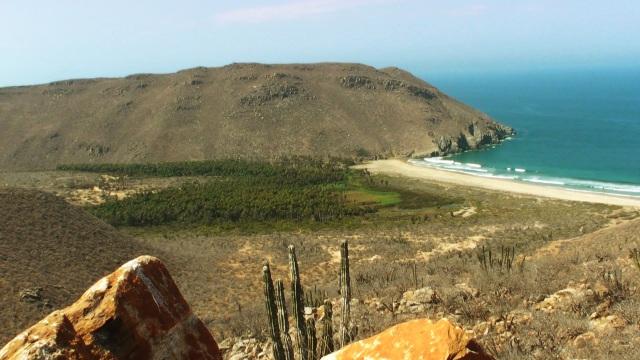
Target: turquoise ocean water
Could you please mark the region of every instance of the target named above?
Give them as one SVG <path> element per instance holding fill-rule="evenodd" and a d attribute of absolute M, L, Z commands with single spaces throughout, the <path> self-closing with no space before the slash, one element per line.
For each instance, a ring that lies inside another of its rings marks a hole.
<path fill-rule="evenodd" d="M 424 159 L 419 165 L 430 166 L 482 176 L 502 178 L 568 188 L 575 190 L 603 192 L 629 196 L 640 196 L 640 69 L 634 70 L 604 70 L 561 72 L 555 71 L 524 74 L 425 76 L 429 82 L 451 96 L 485 112 L 497 120 L 516 129 L 518 135 L 500 145 L 481 151 L 473 151 L 442 159 Z"/>

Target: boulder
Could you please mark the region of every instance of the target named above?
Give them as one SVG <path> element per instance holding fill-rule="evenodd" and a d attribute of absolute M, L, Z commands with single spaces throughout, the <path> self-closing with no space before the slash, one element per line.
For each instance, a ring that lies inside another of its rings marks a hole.
<path fill-rule="evenodd" d="M 418 313 L 422 312 L 426 309 L 426 305 L 433 304 L 438 302 L 438 297 L 436 293 L 433 289 L 429 287 L 425 287 L 420 289 L 408 291 L 403 293 L 402 297 L 399 302 L 398 312 L 403 313 Z"/>
<path fill-rule="evenodd" d="M 142 256 L 125 264 L 111 274 L 101 279 L 85 292 L 78 301 L 65 309 L 56 311 L 12 340 L 0 350 L 0 360 L 21 359 L 200 359 L 223 360 L 216 343 L 204 325 L 191 311 L 162 262 L 154 257 Z"/>
<path fill-rule="evenodd" d="M 593 301 L 595 297 L 595 293 L 591 288 L 589 284 L 579 284 L 574 286 L 570 286 L 551 295 L 535 305 L 535 309 L 548 313 L 552 313 L 558 311 L 570 311 L 575 305 Z"/>
<path fill-rule="evenodd" d="M 493 358 L 486 354 L 464 329 L 453 324 L 445 318 L 435 322 L 428 319 L 419 319 L 403 323 L 392 327 L 379 334 L 364 340 L 349 345 L 333 353 L 322 358 L 322 360 L 346 360 L 357 359 L 380 360 L 392 360 L 411 359 L 434 360 L 448 359 L 453 360 L 488 360 Z"/>

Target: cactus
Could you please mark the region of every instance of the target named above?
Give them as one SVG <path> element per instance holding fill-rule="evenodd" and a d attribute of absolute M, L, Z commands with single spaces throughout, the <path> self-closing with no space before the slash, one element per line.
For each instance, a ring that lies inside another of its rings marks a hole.
<path fill-rule="evenodd" d="M 288 317 L 284 292 L 284 285 L 282 280 L 276 280 L 275 285 L 275 298 L 277 310 L 279 330 L 283 348 L 284 354 L 286 360 L 294 360 L 293 347 L 291 339 L 289 335 L 289 328 Z"/>
<path fill-rule="evenodd" d="M 306 336 L 307 340 L 308 360 L 316 360 L 317 339 L 316 335 L 315 320 L 312 316 L 306 320 L 306 332 L 307 330 Z"/>
<path fill-rule="evenodd" d="M 288 248 L 289 252 L 290 272 L 291 287 L 292 309 L 295 322 L 295 330 L 297 342 L 296 345 L 296 351 L 299 360 L 308 360 L 308 351 L 307 346 L 308 342 L 306 336 L 307 334 L 304 316 L 304 292 L 301 284 L 299 270 L 294 246 L 290 245 Z"/>
<path fill-rule="evenodd" d="M 275 360 L 286 360 L 285 355 L 280 336 L 280 328 L 278 318 L 277 309 L 275 301 L 275 293 L 270 271 L 269 264 L 265 263 L 263 267 L 263 272 L 264 292 L 267 315 L 268 315 L 270 335 L 273 343 L 273 355 Z"/>
<path fill-rule="evenodd" d="M 323 315 L 320 320 L 321 324 L 321 336 L 318 345 L 318 358 L 321 358 L 333 352 L 334 351 L 333 334 L 332 311 L 332 305 L 330 301 L 326 300 L 323 306 Z"/>
<path fill-rule="evenodd" d="M 636 267 L 640 270 L 640 250 L 637 248 L 635 248 L 630 250 L 630 257 Z"/>
<path fill-rule="evenodd" d="M 305 291 L 305 295 L 304 302 L 305 306 L 316 308 L 322 306 L 324 301 L 328 296 L 326 291 L 319 290 L 316 285 L 312 289 Z"/>
<path fill-rule="evenodd" d="M 478 259 L 482 268 L 486 273 L 490 270 L 495 270 L 501 273 L 504 271 L 511 272 L 513 267 L 513 263 L 515 259 L 515 246 L 510 248 L 509 247 L 501 246 L 500 258 L 494 257 L 491 249 L 485 249 L 484 244 L 478 254 Z"/>
<path fill-rule="evenodd" d="M 339 333 L 340 346 L 343 347 L 347 345 L 351 340 L 351 335 L 350 326 L 351 328 L 350 313 L 351 289 L 349 270 L 348 243 L 346 240 L 341 243 L 341 247 L 340 251 L 341 255 L 340 282 L 341 306 L 341 321 Z"/>

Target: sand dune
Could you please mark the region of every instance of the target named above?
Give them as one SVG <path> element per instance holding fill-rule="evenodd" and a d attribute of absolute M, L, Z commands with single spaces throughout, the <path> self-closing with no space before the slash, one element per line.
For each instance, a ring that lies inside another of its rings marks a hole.
<path fill-rule="evenodd" d="M 485 178 L 459 173 L 412 165 L 400 160 L 377 160 L 358 166 L 358 168 L 367 168 L 370 172 L 404 176 L 414 178 L 480 188 L 499 191 L 505 191 L 513 193 L 566 200 L 634 207 L 640 207 L 640 199 L 622 196 L 584 192 L 541 185 L 527 184 L 509 180 Z"/>

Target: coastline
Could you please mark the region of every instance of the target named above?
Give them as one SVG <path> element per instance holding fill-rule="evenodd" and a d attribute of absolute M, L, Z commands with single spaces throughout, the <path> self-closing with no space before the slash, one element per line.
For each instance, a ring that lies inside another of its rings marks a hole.
<path fill-rule="evenodd" d="M 487 190 L 501 191 L 516 194 L 572 201 L 596 203 L 621 206 L 636 207 L 640 208 L 640 198 L 636 198 L 584 191 L 580 191 L 548 186 L 518 182 L 510 180 L 480 177 L 471 175 L 432 168 L 412 165 L 405 161 L 394 159 L 389 160 L 376 160 L 355 166 L 355 168 L 366 169 L 373 173 L 396 175 L 412 178 L 479 188 Z"/>

